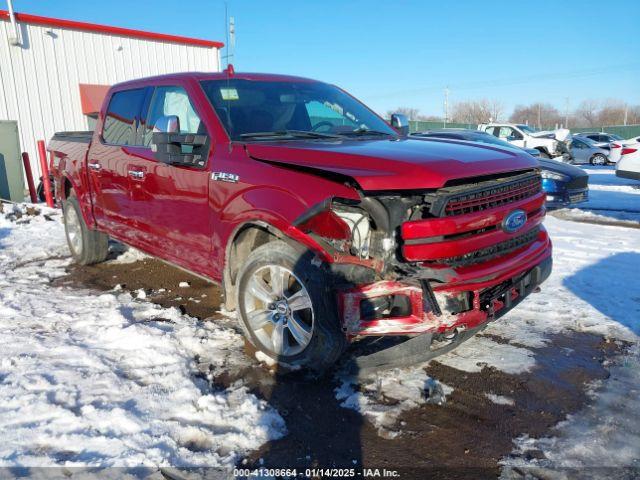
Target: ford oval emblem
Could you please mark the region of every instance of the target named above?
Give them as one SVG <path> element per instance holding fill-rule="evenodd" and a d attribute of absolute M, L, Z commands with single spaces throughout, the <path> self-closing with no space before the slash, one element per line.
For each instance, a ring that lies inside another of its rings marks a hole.
<path fill-rule="evenodd" d="M 507 215 L 504 219 L 502 223 L 502 229 L 507 233 L 513 233 L 517 231 L 522 228 L 525 224 L 527 220 L 527 215 L 525 211 L 521 210 L 514 210 Z"/>

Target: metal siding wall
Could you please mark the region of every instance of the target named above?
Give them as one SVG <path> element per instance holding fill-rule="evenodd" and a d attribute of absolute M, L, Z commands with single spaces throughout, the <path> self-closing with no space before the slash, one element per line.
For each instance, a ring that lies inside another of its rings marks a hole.
<path fill-rule="evenodd" d="M 8 41 L 11 27 L 9 22 L 0 20 L 0 120 L 18 120 L 21 149 L 29 153 L 34 176 L 40 176 L 40 171 L 36 143 L 40 139 L 47 141 L 58 130 L 84 130 L 88 128 L 87 118 L 82 114 L 79 87 L 79 83 L 100 84 L 112 84 L 135 78 L 184 71 L 220 71 L 220 58 L 218 49 L 79 31 L 26 24 L 19 24 L 24 46 L 11 46 Z"/>

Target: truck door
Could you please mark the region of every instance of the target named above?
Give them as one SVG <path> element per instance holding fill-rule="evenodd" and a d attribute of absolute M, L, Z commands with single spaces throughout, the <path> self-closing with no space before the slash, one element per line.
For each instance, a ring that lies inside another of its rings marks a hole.
<path fill-rule="evenodd" d="M 96 220 L 103 230 L 118 238 L 129 241 L 136 229 L 128 215 L 130 196 L 129 196 L 126 166 L 130 156 L 126 148 L 136 143 L 136 130 L 140 109 L 147 93 L 146 88 L 115 91 L 111 96 L 103 120 L 96 125 L 100 131 L 95 135 L 88 154 L 87 163 L 92 202 Z"/>
<path fill-rule="evenodd" d="M 504 126 L 500 127 L 498 137 L 516 146 L 521 148 L 525 147 L 525 143 L 523 134 L 517 130 L 508 126 Z"/>
<path fill-rule="evenodd" d="M 139 146 L 129 149 L 131 154 L 127 164 L 127 170 L 131 203 L 130 212 L 139 228 L 146 232 L 147 249 L 154 255 L 191 270 L 204 274 L 210 273 L 211 261 L 212 218 L 208 201 L 209 174 L 206 165 L 198 166 L 171 165 L 157 161 L 151 148 L 152 132 L 156 121 L 163 116 L 178 116 L 180 133 L 208 134 L 204 123 L 191 102 L 188 94 L 182 86 L 158 86 L 152 91 L 145 119 L 140 123 L 139 136 Z"/>

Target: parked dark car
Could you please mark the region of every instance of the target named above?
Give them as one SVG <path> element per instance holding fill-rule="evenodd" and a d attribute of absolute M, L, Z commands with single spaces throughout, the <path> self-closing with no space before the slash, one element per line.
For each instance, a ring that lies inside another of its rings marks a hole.
<path fill-rule="evenodd" d="M 438 138 L 463 141 L 485 143 L 498 146 L 502 148 L 510 148 L 520 151 L 524 150 L 531 155 L 537 158 L 541 167 L 542 182 L 543 188 L 546 193 L 546 206 L 552 208 L 571 206 L 588 200 L 588 174 L 580 168 L 554 160 L 541 158 L 538 149 L 522 149 L 485 132 L 465 129 L 442 129 L 415 133 L 411 136 L 425 138 Z"/>

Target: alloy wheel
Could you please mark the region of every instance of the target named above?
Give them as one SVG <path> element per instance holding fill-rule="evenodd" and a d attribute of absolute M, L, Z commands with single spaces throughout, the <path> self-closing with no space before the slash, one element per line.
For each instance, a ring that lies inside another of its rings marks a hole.
<path fill-rule="evenodd" d="M 68 205 L 65 212 L 65 223 L 68 240 L 73 254 L 79 257 L 82 253 L 82 228 L 80 223 L 80 219 L 74 207 L 70 205 Z"/>
<path fill-rule="evenodd" d="M 308 345 L 312 339 L 314 326 L 314 312 L 311 298 L 305 286 L 293 272 L 285 267 L 277 265 L 269 265 L 257 269 L 251 276 L 247 284 L 244 300 L 244 310 L 247 324 L 264 348 L 279 356 L 293 356 L 303 351 Z"/>

